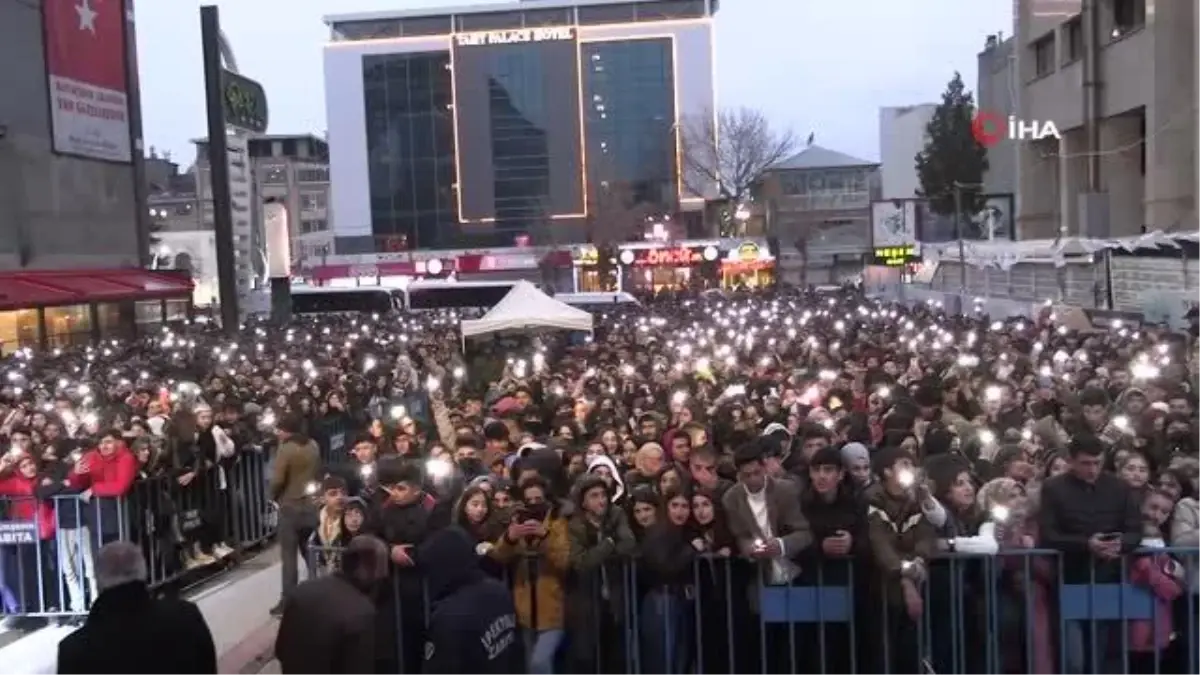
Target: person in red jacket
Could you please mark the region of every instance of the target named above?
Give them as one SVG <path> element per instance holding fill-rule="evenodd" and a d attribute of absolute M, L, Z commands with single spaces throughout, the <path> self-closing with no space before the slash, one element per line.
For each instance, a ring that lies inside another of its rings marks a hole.
<path fill-rule="evenodd" d="M 124 442 L 121 430 L 114 429 L 105 432 L 101 437 L 97 448 L 84 453 L 76 463 L 68 478 L 72 487 L 85 491 L 95 502 L 95 530 L 99 535 L 101 544 L 126 537 L 128 531 L 120 499 L 129 494 L 137 475 L 138 467 L 136 457 Z"/>
<path fill-rule="evenodd" d="M 55 533 L 55 516 L 51 502 L 37 499 L 36 492 L 38 481 L 38 464 L 36 458 L 26 453 L 7 453 L 0 461 L 0 502 L 8 502 L 8 520 L 4 534 L 10 545 L 2 546 L 4 583 L 16 596 L 20 611 L 27 613 L 46 611 L 53 603 L 49 597 L 43 598 L 38 586 L 46 590 L 47 597 L 54 587 L 53 578 L 46 572 L 53 567 L 53 541 Z M 33 527 L 27 530 L 19 529 L 23 523 L 32 523 Z"/>
<path fill-rule="evenodd" d="M 91 490 L 91 495 L 97 497 L 122 497 L 129 493 L 137 474 L 137 463 L 136 458 L 124 442 L 121 430 L 111 430 L 104 433 L 96 449 L 84 453 L 73 469 L 71 481 L 73 486 Z"/>

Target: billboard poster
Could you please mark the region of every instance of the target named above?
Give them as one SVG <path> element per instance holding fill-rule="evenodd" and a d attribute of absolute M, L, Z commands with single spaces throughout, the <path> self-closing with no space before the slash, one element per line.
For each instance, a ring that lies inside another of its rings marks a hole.
<path fill-rule="evenodd" d="M 917 240 L 915 229 L 916 223 L 916 203 L 912 200 L 884 200 L 871 202 L 871 235 L 873 248 L 895 247 L 915 244 Z"/>
<path fill-rule="evenodd" d="M 53 145 L 54 152 L 92 159 L 125 163 L 133 161 L 128 114 L 128 86 L 125 55 L 125 0 L 43 0 L 43 27 Z"/>

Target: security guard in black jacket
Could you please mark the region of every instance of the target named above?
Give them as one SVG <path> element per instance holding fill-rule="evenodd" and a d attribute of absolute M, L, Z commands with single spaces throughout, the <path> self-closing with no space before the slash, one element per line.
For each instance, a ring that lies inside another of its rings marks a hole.
<path fill-rule="evenodd" d="M 470 535 L 459 527 L 448 527 L 431 536 L 418 550 L 418 555 L 427 572 L 430 599 L 433 605 L 428 628 L 422 672 L 426 674 L 473 673 L 502 674 L 527 672 L 523 645 L 511 593 L 503 583 L 486 575 L 479 566 L 478 555 Z"/>

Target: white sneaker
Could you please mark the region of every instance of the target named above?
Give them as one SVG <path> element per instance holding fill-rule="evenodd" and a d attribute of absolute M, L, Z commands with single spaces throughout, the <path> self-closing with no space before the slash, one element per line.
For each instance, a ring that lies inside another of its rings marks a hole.
<path fill-rule="evenodd" d="M 212 552 L 217 559 L 222 559 L 234 553 L 235 550 L 223 543 L 218 543 L 213 547 Z"/>

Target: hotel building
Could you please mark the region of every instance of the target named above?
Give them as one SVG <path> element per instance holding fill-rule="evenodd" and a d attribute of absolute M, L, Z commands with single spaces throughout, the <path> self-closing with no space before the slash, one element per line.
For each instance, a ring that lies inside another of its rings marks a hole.
<path fill-rule="evenodd" d="M 458 8 L 330 16 L 325 19 L 333 34 L 324 55 L 331 182 L 330 206 L 335 255 L 363 259 L 384 254 L 442 251 L 444 259 L 462 251 L 514 247 L 564 247 L 594 239 L 604 224 L 605 193 L 620 189 L 629 200 L 652 205 L 654 212 L 681 218 L 702 208 L 704 196 L 686 189 L 682 174 L 680 125 L 714 110 L 714 42 L 712 21 L 718 0 L 533 0 Z"/>

